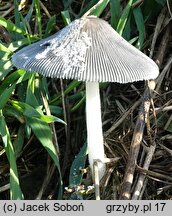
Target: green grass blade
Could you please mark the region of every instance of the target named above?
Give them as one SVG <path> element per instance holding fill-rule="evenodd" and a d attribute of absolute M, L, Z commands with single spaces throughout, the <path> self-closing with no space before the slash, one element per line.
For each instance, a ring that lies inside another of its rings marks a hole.
<path fill-rule="evenodd" d="M 39 107 L 39 103 L 38 103 L 37 99 L 34 94 L 35 88 L 35 78 L 36 74 L 30 74 L 30 80 L 29 78 L 28 83 L 26 95 L 26 103 L 30 105 L 35 108 Z"/>
<path fill-rule="evenodd" d="M 52 30 L 56 23 L 56 16 L 52 16 L 48 21 L 45 32 L 44 37 L 44 38 L 48 36 Z"/>
<path fill-rule="evenodd" d="M 29 23 L 31 21 L 33 13 L 34 5 L 34 1 L 31 2 L 33 3 L 29 6 L 28 4 L 29 8 L 29 9 L 25 17 L 24 18 L 25 21 Z"/>
<path fill-rule="evenodd" d="M 70 170 L 69 181 L 69 187 L 73 187 L 77 185 L 80 185 L 81 184 L 83 173 L 82 175 L 81 168 L 82 170 L 85 166 L 85 164 L 88 152 L 87 151 L 87 144 L 85 143 L 78 154 L 75 158 L 73 162 Z"/>
<path fill-rule="evenodd" d="M 1 110 L 0 115 L 0 132 L 4 146 L 5 150 L 10 166 L 10 197 L 12 200 L 16 200 L 20 199 L 20 200 L 24 198 L 20 187 L 19 181 L 17 168 L 15 154 L 13 146 L 11 140 L 8 128 L 6 124 L 5 119 Z"/>
<path fill-rule="evenodd" d="M 98 16 L 99 17 L 106 7 L 109 2 L 109 0 L 100 0 L 100 2 L 99 0 L 100 4 L 97 4 L 97 5 L 94 9 L 90 14 L 91 15 Z"/>
<path fill-rule="evenodd" d="M 68 10 L 64 10 L 66 11 L 62 11 L 61 13 L 63 20 L 65 24 L 65 25 L 69 25 L 70 21 L 71 23 L 70 15 Z"/>
<path fill-rule="evenodd" d="M 129 0 L 128 4 L 127 5 L 123 11 L 122 15 L 119 20 L 116 31 L 121 35 L 122 35 L 124 29 L 128 18 L 130 12 L 132 7 L 133 0 Z"/>
<path fill-rule="evenodd" d="M 172 120 L 167 127 L 167 128 L 164 129 L 170 132 L 171 134 L 172 132 Z"/>
<path fill-rule="evenodd" d="M 11 61 L 7 60 L 3 61 L 5 60 L 0 60 L 0 80 L 1 80 L 5 77 L 6 77 L 7 74 L 11 71 L 12 67 Z"/>
<path fill-rule="evenodd" d="M 19 5 L 17 0 L 14 0 L 14 11 L 15 21 L 15 25 L 18 27 L 20 27 L 20 16 L 19 9 Z"/>
<path fill-rule="evenodd" d="M 92 15 L 97 16 L 99 17 L 106 7 L 109 2 L 109 0 L 102 0 L 96 1 L 98 0 L 93 0 L 89 3 L 88 3 L 87 7 L 86 7 L 79 13 L 79 17 L 83 15 Z"/>
<path fill-rule="evenodd" d="M 59 118 L 55 116 L 50 115 L 52 116 L 42 115 L 41 115 L 37 118 L 47 123 L 58 122 L 64 124 L 66 124 L 64 121 Z"/>
<path fill-rule="evenodd" d="M 40 5 L 39 0 L 35 0 L 34 3 L 36 4 L 34 4 L 36 12 L 36 16 L 37 22 L 39 33 L 40 38 L 42 38 L 42 27 L 41 20 Z"/>
<path fill-rule="evenodd" d="M 54 147 L 52 140 L 52 133 L 49 123 L 56 121 L 61 122 L 59 123 L 64 123 L 63 121 L 56 117 L 52 116 L 48 116 L 42 115 L 35 109 L 29 105 L 25 103 L 17 101 L 11 100 L 11 103 L 12 105 L 16 110 L 19 114 L 19 116 L 16 116 L 20 118 L 20 113 L 24 113 L 23 114 L 25 117 L 27 125 L 30 127 L 37 138 L 43 146 L 48 152 L 51 158 L 53 159 L 59 170 L 61 176 L 60 169 L 58 162 L 58 156 Z"/>
<path fill-rule="evenodd" d="M 19 82 L 19 78 L 21 78 L 21 77 L 24 73 L 24 71 L 20 70 L 18 70 L 12 73 L 8 76 L 7 76 L 0 86 L 0 93 L 6 90 L 6 88 L 7 88 L 13 84 L 17 82 L 17 83 Z"/>
<path fill-rule="evenodd" d="M 99 17 L 106 7 L 109 2 L 109 0 L 99 0 L 97 4 L 96 4 L 91 8 L 89 8 L 91 9 L 87 11 L 86 14 L 91 15 L 93 15 Z"/>
<path fill-rule="evenodd" d="M 3 109 L 7 102 L 12 93 L 15 88 L 16 84 L 13 84 L 13 85 L 6 89 L 4 89 L 4 90 L 0 96 L 0 109 Z"/>
<path fill-rule="evenodd" d="M 82 82 L 75 80 L 74 80 L 70 82 L 64 92 L 65 95 L 69 93 L 74 89 L 78 87 Z M 57 97 L 50 101 L 50 104 L 53 104 L 61 98 L 61 92 Z"/>
<path fill-rule="evenodd" d="M 132 15 L 131 17 L 132 13 L 130 13 L 127 19 L 127 20 L 124 30 L 123 28 L 122 37 L 125 38 L 128 42 L 131 38 L 132 28 L 132 23 L 133 23 L 132 19 Z"/>
<path fill-rule="evenodd" d="M 10 100 L 11 105 L 18 111 L 16 112 L 23 113 L 23 115 L 27 118 L 32 118 L 43 121 L 44 122 L 48 124 L 54 122 L 58 122 L 63 124 L 67 124 L 64 121 L 59 118 L 55 116 L 51 115 L 50 116 L 44 115 L 41 109 L 42 108 L 38 106 L 35 108 L 26 103 L 15 100 Z"/>
<path fill-rule="evenodd" d="M 1 43 L 0 44 L 0 51 L 10 54 L 12 54 L 12 52 L 6 47 Z"/>
<path fill-rule="evenodd" d="M 18 110 L 14 107 L 8 104 L 5 106 L 5 110 L 4 108 L 3 112 L 5 116 L 9 116 L 17 119 L 19 122 L 24 123 L 25 121 L 24 117 L 22 112 Z M 10 101 L 11 103 L 11 100 Z"/>
<path fill-rule="evenodd" d="M 116 28 L 121 14 L 120 1 L 121 0 L 117 0 L 113 1 L 115 0 L 110 0 L 110 5 L 111 19 L 111 25 L 115 30 Z"/>
<path fill-rule="evenodd" d="M 23 149 L 25 134 L 25 126 L 23 123 L 19 128 L 17 134 L 17 136 L 13 143 L 13 146 L 15 150 L 15 157 L 18 158 L 21 154 Z"/>
<path fill-rule="evenodd" d="M 33 132 L 37 138 L 47 151 L 50 156 L 54 162 L 58 169 L 59 174 L 60 178 L 60 182 L 59 180 L 60 186 L 60 195 L 58 196 L 62 196 L 62 191 L 63 183 L 61 173 L 59 158 L 57 154 L 57 152 L 53 144 L 52 139 L 52 132 L 49 125 L 46 122 L 36 118 L 32 118 L 28 117 L 27 119 L 27 123 L 31 128 Z"/>
<path fill-rule="evenodd" d="M 73 112 L 77 110 L 81 107 L 81 105 L 85 103 L 85 100 L 86 98 L 84 94 L 83 97 L 79 100 L 80 101 L 76 103 L 78 104 L 76 104 L 72 107 L 71 112 Z"/>
<path fill-rule="evenodd" d="M 93 1 L 89 1 L 87 5 L 86 3 L 86 5 L 80 12 L 78 16 L 79 17 L 83 16 L 84 14 L 96 4 L 97 4 L 98 0 L 91 0 Z"/>
<path fill-rule="evenodd" d="M 25 116 L 27 125 L 30 127 L 37 138 L 43 146 L 45 148 L 57 167 L 59 172 L 60 180 L 60 188 L 59 192 L 61 197 L 62 193 L 62 180 L 60 167 L 59 160 L 56 149 L 55 148 L 53 144 L 53 140 L 51 128 L 50 129 L 49 123 L 56 120 L 57 121 L 61 121 L 61 124 L 63 121 L 58 118 L 51 116 L 47 116 L 43 115 L 42 108 L 39 104 L 39 103 L 35 95 L 35 74 L 32 74 L 29 80 L 26 95 L 26 103 L 23 103 L 16 101 L 17 106 L 15 107 L 19 109 L 19 111 L 22 110 L 24 115 Z"/>
<path fill-rule="evenodd" d="M 70 82 L 70 83 L 67 87 L 64 92 L 66 94 L 70 93 L 74 88 L 78 87 L 81 83 L 81 81 L 72 80 L 74 81 Z"/>
<path fill-rule="evenodd" d="M 0 16 L 0 25 L 4 26 L 7 30 L 8 28 L 8 31 L 12 31 L 17 33 L 25 35 L 27 33 L 25 31 L 18 27 L 10 21 L 5 19 L 6 18 L 4 18 Z"/>
<path fill-rule="evenodd" d="M 139 36 L 136 46 L 137 48 L 141 49 L 142 46 L 145 38 L 145 26 L 143 17 L 142 12 L 140 7 L 136 8 L 133 10 L 133 12 L 134 16 L 138 31 L 139 31 Z"/>

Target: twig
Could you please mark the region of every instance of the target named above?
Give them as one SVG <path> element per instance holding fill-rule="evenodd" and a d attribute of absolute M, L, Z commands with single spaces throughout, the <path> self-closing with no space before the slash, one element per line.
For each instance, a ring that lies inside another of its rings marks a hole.
<path fill-rule="evenodd" d="M 4 11 L 0 11 L 0 15 L 3 17 L 5 17 L 9 14 L 12 13 L 10 12 L 14 10 L 14 6 L 11 6 L 8 10 Z"/>
<path fill-rule="evenodd" d="M 172 57 L 171 55 L 167 61 L 166 66 L 165 64 L 164 68 L 159 76 L 156 81 L 157 83 L 157 85 L 155 91 L 158 92 L 159 92 L 159 90 L 161 86 L 163 80 L 167 72 L 171 69 L 172 65 Z"/>
<path fill-rule="evenodd" d="M 164 106 L 166 107 L 162 106 L 164 107 L 159 107 L 154 110 L 158 113 L 160 112 L 171 111 L 172 110 L 172 106 Z"/>
<path fill-rule="evenodd" d="M 171 17 L 172 20 L 172 12 L 170 6 L 169 0 L 167 0 L 167 5 L 169 13 Z"/>
<path fill-rule="evenodd" d="M 172 150 L 163 145 L 159 143 L 160 146 L 164 149 L 170 154 L 171 154 L 172 157 Z M 171 138 L 172 138 L 172 137 L 171 136 Z M 161 138 L 161 140 L 162 140 L 162 139 Z"/>
<path fill-rule="evenodd" d="M 158 49 L 158 53 L 155 59 L 155 61 L 160 67 L 162 63 L 166 53 L 166 51 L 168 48 L 170 38 L 171 34 L 171 28 L 170 24 L 168 24 L 163 35 L 161 42 Z"/>
<path fill-rule="evenodd" d="M 170 115 L 170 116 L 166 123 L 164 127 L 165 130 L 167 130 L 167 128 L 168 128 L 172 121 L 172 115 Z"/>
<path fill-rule="evenodd" d="M 147 89 L 146 87 L 143 97 L 143 100 L 141 105 L 136 124 L 132 140 L 129 154 L 128 159 L 127 165 L 124 178 L 123 183 L 121 188 L 120 199 L 130 199 L 131 195 L 131 188 L 133 181 L 136 165 L 140 147 L 143 136 L 143 134 L 145 126 L 147 120 L 147 116 L 149 111 L 150 103 L 150 89 L 150 85 L 147 85 Z"/>
<path fill-rule="evenodd" d="M 137 181 L 137 183 L 134 190 L 132 198 L 132 200 L 137 200 L 139 198 L 140 200 L 141 190 L 143 195 L 143 191 L 142 190 L 146 188 L 143 188 L 144 182 L 146 177 L 145 175 L 141 173 Z M 151 145 L 148 152 L 147 157 L 146 155 L 145 162 L 143 168 L 146 170 L 148 170 L 150 164 L 155 151 L 156 145 Z"/>
<path fill-rule="evenodd" d="M 149 57 L 152 58 L 153 56 L 153 54 L 156 42 L 161 29 L 163 23 L 166 15 L 166 7 L 164 7 L 161 12 L 157 20 L 157 21 L 154 34 L 150 49 L 151 50 L 150 53 Z"/>
<path fill-rule="evenodd" d="M 96 159 L 98 160 L 94 160 L 93 167 L 93 174 L 94 178 L 95 192 L 96 200 L 100 200 L 100 181 L 99 172 L 99 168 L 98 170 L 99 164 L 100 162 L 107 163 L 115 163 L 121 158 L 117 157 L 115 158 L 105 158 L 102 160 Z"/>
<path fill-rule="evenodd" d="M 0 193 L 4 192 L 5 191 L 10 190 L 10 183 L 6 184 L 0 187 Z"/>
<path fill-rule="evenodd" d="M 56 166 L 55 164 L 52 164 L 50 168 L 48 165 L 47 170 L 47 172 L 43 182 L 40 190 L 39 191 L 38 195 L 36 196 L 36 200 L 41 200 L 43 194 L 47 187 L 47 186 L 49 183 L 55 170 Z"/>
<path fill-rule="evenodd" d="M 51 15 L 45 6 L 41 1 L 39 1 L 40 3 L 41 8 L 42 8 L 49 19 L 52 17 Z M 59 31 L 60 30 L 58 26 L 56 25 L 54 26 L 57 31 Z"/>
<path fill-rule="evenodd" d="M 11 41 L 11 36 L 10 35 L 3 26 L 0 25 L 0 35 L 6 43 L 10 43 Z"/>
<path fill-rule="evenodd" d="M 153 171 L 147 170 L 138 166 L 136 166 L 137 170 L 141 172 L 146 175 L 149 175 L 151 177 L 158 178 L 163 180 L 163 179 L 167 181 L 169 181 L 170 184 L 172 184 L 172 177 L 162 174 L 158 173 Z"/>
<path fill-rule="evenodd" d="M 134 104 L 129 110 L 125 111 L 126 112 L 122 114 L 124 115 L 120 116 L 120 117 L 117 121 L 112 124 L 111 128 L 110 128 L 106 131 L 104 135 L 105 137 L 109 136 L 109 134 L 113 132 L 124 120 L 127 116 L 131 114 L 133 110 L 135 110 L 138 105 L 139 107 L 140 102 L 141 104 L 141 99 L 137 101 L 134 103 Z"/>
<path fill-rule="evenodd" d="M 110 167 L 108 170 L 107 175 L 106 173 L 106 177 L 103 188 L 102 189 L 102 197 L 105 197 L 105 194 L 106 188 L 109 182 L 111 176 L 115 168 L 116 167 Z"/>

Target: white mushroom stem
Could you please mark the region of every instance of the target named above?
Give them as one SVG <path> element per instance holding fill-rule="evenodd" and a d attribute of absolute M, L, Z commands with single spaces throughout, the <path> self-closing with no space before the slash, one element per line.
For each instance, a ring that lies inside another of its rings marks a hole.
<path fill-rule="evenodd" d="M 100 101 L 99 84 L 98 82 L 87 82 L 86 85 L 86 111 L 87 131 L 87 141 L 88 151 L 89 161 L 92 172 L 93 174 L 93 166 L 94 160 L 98 159 L 99 160 L 103 160 L 105 156 L 104 150 L 103 139 L 102 123 L 101 116 L 101 105 Z M 105 164 L 103 163 L 98 163 L 99 175 L 100 180 L 103 176 L 105 171 Z"/>

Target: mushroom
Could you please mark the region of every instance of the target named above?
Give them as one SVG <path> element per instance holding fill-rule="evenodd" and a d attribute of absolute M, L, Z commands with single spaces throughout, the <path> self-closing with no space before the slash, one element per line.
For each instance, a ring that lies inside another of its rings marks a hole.
<path fill-rule="evenodd" d="M 86 82 L 86 110 L 87 132 L 87 138 L 89 161 L 92 172 L 94 160 L 104 161 L 104 152 L 101 113 L 99 89 L 99 82 L 111 82 L 126 83 L 144 80 L 154 79 L 158 76 L 159 72 L 158 66 L 148 57 L 125 40 L 105 21 L 94 16 L 88 16 L 77 19 L 55 34 L 47 38 L 26 47 L 20 50 L 12 56 L 12 62 L 17 67 L 31 72 L 37 72 L 45 76 L 50 77 L 66 79 L 74 79 Z M 104 163 L 100 162 L 98 167 L 100 179 L 104 175 L 105 167 Z"/>

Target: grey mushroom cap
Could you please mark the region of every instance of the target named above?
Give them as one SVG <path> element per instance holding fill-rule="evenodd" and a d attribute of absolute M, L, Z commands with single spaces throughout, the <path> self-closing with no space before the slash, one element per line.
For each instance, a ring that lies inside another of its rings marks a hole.
<path fill-rule="evenodd" d="M 125 40 L 105 21 L 99 18 L 91 16 L 78 19 L 74 21 L 57 33 L 47 38 L 21 49 L 12 56 L 12 61 L 15 66 L 30 72 L 37 72 L 48 77 L 68 79 L 72 79 L 89 82 L 114 82 L 125 83 L 143 80 L 155 79 L 158 76 L 159 72 L 158 66 L 148 57 Z"/>

